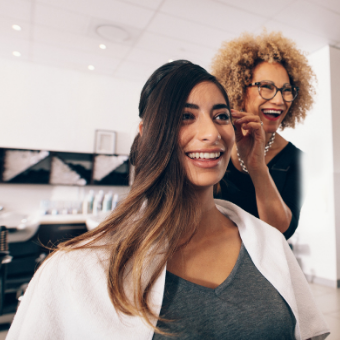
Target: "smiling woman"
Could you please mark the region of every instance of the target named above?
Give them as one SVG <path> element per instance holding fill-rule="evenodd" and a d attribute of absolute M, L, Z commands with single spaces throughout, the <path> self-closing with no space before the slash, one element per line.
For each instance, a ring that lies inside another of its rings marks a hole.
<path fill-rule="evenodd" d="M 222 179 L 229 161 L 235 138 L 227 94 L 216 78 L 199 66 L 182 59 L 162 66 L 153 73 L 142 89 L 139 108 L 140 127 L 131 149 L 130 159 L 135 167 L 135 179 L 129 194 L 104 222 L 92 231 L 59 245 L 57 250 L 42 264 L 30 283 L 7 336 L 7 340 L 84 339 L 146 340 L 183 339 L 191 340 L 228 339 L 267 340 L 288 339 L 307 339 L 324 340 L 328 331 L 310 293 L 307 283 L 288 245 L 280 232 L 231 203 L 213 200 L 213 186 Z M 250 125 L 249 131 L 259 127 Z"/>
<path fill-rule="evenodd" d="M 289 127 L 295 128 L 295 123 L 303 120 L 313 103 L 313 85 L 314 75 L 304 55 L 298 50 L 293 42 L 285 38 L 279 33 L 264 33 L 259 36 L 245 34 L 234 40 L 224 43 L 214 59 L 212 67 L 213 72 L 225 88 L 230 97 L 234 122 L 237 129 L 236 138 L 227 172 L 220 184 L 221 191 L 215 196 L 232 202 L 281 231 L 287 239 L 292 236 L 298 225 L 301 206 L 301 163 L 302 152 L 291 143 L 284 139 L 277 131 Z"/>

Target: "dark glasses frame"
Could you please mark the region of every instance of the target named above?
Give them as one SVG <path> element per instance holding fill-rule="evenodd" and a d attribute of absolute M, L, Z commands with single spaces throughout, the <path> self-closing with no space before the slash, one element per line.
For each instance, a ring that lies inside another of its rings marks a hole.
<path fill-rule="evenodd" d="M 296 98 L 298 94 L 299 88 L 299 87 L 289 85 L 293 88 L 292 89 L 296 90 L 296 93 L 293 99 L 291 100 L 287 100 L 285 99 L 282 91 L 286 88 L 285 84 L 283 87 L 279 88 L 271 81 L 264 81 L 266 80 L 262 81 L 253 83 L 245 86 L 248 87 L 257 86 L 258 88 L 259 95 L 264 99 L 266 100 L 270 100 L 275 97 L 278 91 L 280 91 L 283 99 L 286 102 L 293 102 Z M 269 84 L 274 86 L 276 90 L 274 94 L 271 98 L 264 98 L 261 94 L 261 85 L 262 85 L 266 83 L 270 83 Z"/>

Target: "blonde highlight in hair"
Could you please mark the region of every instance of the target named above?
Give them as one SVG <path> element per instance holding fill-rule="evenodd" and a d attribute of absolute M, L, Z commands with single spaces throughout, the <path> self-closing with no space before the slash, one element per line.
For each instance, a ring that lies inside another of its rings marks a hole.
<path fill-rule="evenodd" d="M 261 35 L 257 36 L 247 33 L 242 34 L 239 38 L 226 42 L 224 42 L 212 62 L 212 72 L 225 88 L 231 103 L 231 107 L 239 110 L 243 108 L 244 100 L 246 97 L 246 86 L 252 82 L 253 72 L 257 65 L 265 61 L 271 63 L 278 62 L 285 68 L 288 74 L 292 85 L 299 87 L 299 92 L 297 97 L 293 102 L 288 113 L 282 122 L 281 126 L 282 130 L 287 127 L 294 128 L 296 123 L 304 120 L 307 112 L 310 110 L 314 102 L 313 96 L 316 94 L 312 83 L 316 82 L 315 75 L 308 63 L 306 56 L 297 49 L 296 45 L 293 41 L 282 36 L 281 32 L 274 32 L 268 33 L 265 29 Z"/>

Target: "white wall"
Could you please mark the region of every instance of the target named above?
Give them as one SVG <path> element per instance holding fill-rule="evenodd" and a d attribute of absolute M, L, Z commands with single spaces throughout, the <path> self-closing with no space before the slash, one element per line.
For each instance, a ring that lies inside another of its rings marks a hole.
<path fill-rule="evenodd" d="M 318 81 L 316 88 L 317 92 L 315 105 L 303 124 L 298 125 L 295 130 L 284 131 L 282 135 L 304 151 L 306 155 L 304 164 L 305 198 L 298 229 L 291 241 L 295 244 L 296 254 L 300 259 L 303 270 L 308 277 L 316 282 L 335 286 L 340 276 L 340 272 L 337 267 L 340 259 L 339 255 L 340 243 L 336 244 L 336 216 L 339 212 L 334 203 L 335 163 L 339 164 L 338 169 L 340 169 L 340 154 L 336 147 L 339 143 L 339 136 L 334 136 L 339 125 L 339 118 L 336 118 L 336 100 L 340 104 L 336 88 L 336 83 L 339 79 L 334 80 L 335 75 L 340 72 L 340 52 L 331 47 L 327 46 L 311 55 L 308 59 L 317 77 Z M 339 177 L 338 184 L 340 190 Z"/>
<path fill-rule="evenodd" d="M 131 81 L 88 73 L 67 70 L 25 62 L 0 59 L 0 91 L 1 95 L 0 106 L 1 117 L 0 128 L 0 147 L 26 148 L 81 152 L 93 152 L 95 129 L 117 130 L 117 140 L 116 153 L 127 154 L 137 129 L 138 121 L 138 105 L 140 93 L 143 83 Z"/>
<path fill-rule="evenodd" d="M 128 154 L 139 123 L 138 110 L 139 97 L 143 84 L 138 82 L 129 81 L 98 75 L 94 73 L 84 73 L 45 66 L 19 61 L 0 59 L 0 91 L 1 95 L 0 106 L 0 147 L 20 148 L 93 153 L 94 147 L 95 129 L 117 130 L 116 153 L 121 154 Z M 111 191 L 120 195 L 126 193 L 130 188 L 113 186 L 107 187 L 88 187 L 84 188 L 41 185 L 0 184 L 0 205 L 4 206 L 6 210 L 27 213 L 32 213 L 39 209 L 40 201 L 49 199 L 63 201 L 81 200 L 89 189 Z"/>

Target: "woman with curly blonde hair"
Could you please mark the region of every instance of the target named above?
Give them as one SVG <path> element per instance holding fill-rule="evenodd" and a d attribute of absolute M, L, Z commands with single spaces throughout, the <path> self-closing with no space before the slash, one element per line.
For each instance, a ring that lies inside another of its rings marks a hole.
<path fill-rule="evenodd" d="M 315 76 L 305 57 L 296 47 L 294 42 L 284 37 L 278 32 L 267 33 L 265 30 L 261 35 L 255 36 L 246 33 L 236 39 L 224 43 L 213 60 L 212 72 L 226 89 L 231 103 L 233 117 L 236 130 L 236 142 L 233 148 L 227 172 L 220 184 L 221 188 L 218 197 L 232 202 L 281 231 L 287 239 L 292 236 L 297 227 L 301 208 L 301 170 L 300 161 L 302 152 L 276 132 L 279 129 L 283 130 L 287 127 L 295 128 L 296 122 L 301 122 L 312 105 L 314 92 L 313 83 Z"/>

